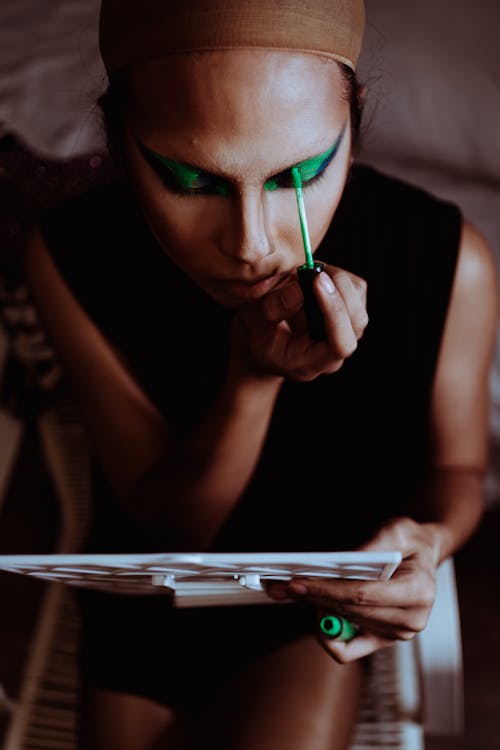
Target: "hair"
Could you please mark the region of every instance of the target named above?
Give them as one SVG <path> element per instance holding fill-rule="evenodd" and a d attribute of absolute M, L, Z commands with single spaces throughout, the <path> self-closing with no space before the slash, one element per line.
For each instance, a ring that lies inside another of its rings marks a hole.
<path fill-rule="evenodd" d="M 97 103 L 101 113 L 106 143 L 110 155 L 118 172 L 124 174 L 126 162 L 125 153 L 125 121 L 128 103 L 129 83 L 126 69 L 113 75 L 105 92 L 98 97 Z M 356 153 L 360 145 L 360 137 L 363 106 L 363 86 L 359 83 L 355 71 L 347 65 L 336 61 L 327 61 L 340 67 L 344 84 L 344 95 L 350 106 L 351 131 L 353 152 Z"/>

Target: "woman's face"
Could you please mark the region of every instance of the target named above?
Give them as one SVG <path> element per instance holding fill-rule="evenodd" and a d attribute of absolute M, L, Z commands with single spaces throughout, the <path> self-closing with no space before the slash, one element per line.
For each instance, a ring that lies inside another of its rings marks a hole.
<path fill-rule="evenodd" d="M 231 308 L 262 296 L 284 281 L 305 259 L 291 168 L 299 164 L 312 250 L 316 250 L 327 229 L 342 194 L 351 157 L 349 104 L 345 97 L 342 75 L 336 64 L 313 55 L 263 50 L 235 50 L 174 55 L 137 64 L 131 72 L 131 93 L 127 124 L 127 157 L 130 174 L 149 225 L 169 258 L 216 301 Z"/>

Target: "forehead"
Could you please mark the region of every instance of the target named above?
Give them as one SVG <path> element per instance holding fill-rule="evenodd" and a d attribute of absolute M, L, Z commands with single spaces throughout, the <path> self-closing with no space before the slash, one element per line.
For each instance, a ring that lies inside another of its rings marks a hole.
<path fill-rule="evenodd" d="M 227 148 L 233 142 L 261 141 L 271 137 L 298 139 L 300 132 L 309 144 L 317 136 L 321 141 L 321 131 L 326 129 L 333 133 L 344 121 L 348 107 L 342 75 L 336 63 L 316 55 L 274 50 L 229 50 L 200 53 L 172 55 L 135 64 L 130 75 L 131 92 L 129 118 L 133 126 L 138 128 L 143 136 L 152 138 L 157 147 L 164 141 L 194 143 L 224 140 Z"/>

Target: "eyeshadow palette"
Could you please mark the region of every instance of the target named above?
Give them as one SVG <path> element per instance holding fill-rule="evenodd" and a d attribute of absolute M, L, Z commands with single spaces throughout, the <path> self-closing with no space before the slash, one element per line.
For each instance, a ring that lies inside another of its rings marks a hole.
<path fill-rule="evenodd" d="M 392 552 L 244 553 L 170 553 L 148 554 L 80 554 L 26 555 L 0 555 L 0 570 L 77 587 L 91 588 L 114 593 L 145 595 L 165 595 L 170 597 L 174 606 L 189 606 L 272 603 L 265 591 L 265 583 L 274 580 L 286 581 L 297 576 L 311 578 L 346 578 L 368 580 L 388 580 L 401 561 L 401 553 Z"/>

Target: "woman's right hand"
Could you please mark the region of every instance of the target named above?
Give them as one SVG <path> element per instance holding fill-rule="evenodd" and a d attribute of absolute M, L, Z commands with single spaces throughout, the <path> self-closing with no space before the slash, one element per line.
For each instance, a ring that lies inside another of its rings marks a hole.
<path fill-rule="evenodd" d="M 326 265 L 314 282 L 315 296 L 323 316 L 326 332 L 326 341 L 316 342 L 308 336 L 303 308 L 303 297 L 296 275 L 256 302 L 244 306 L 237 311 L 234 322 L 233 335 L 234 356 L 243 360 L 245 366 L 260 373 L 270 373 L 295 381 L 309 381 L 320 375 L 333 373 L 340 369 L 345 359 L 354 352 L 368 322 L 366 307 L 367 285 L 361 277 L 336 267 Z"/>

